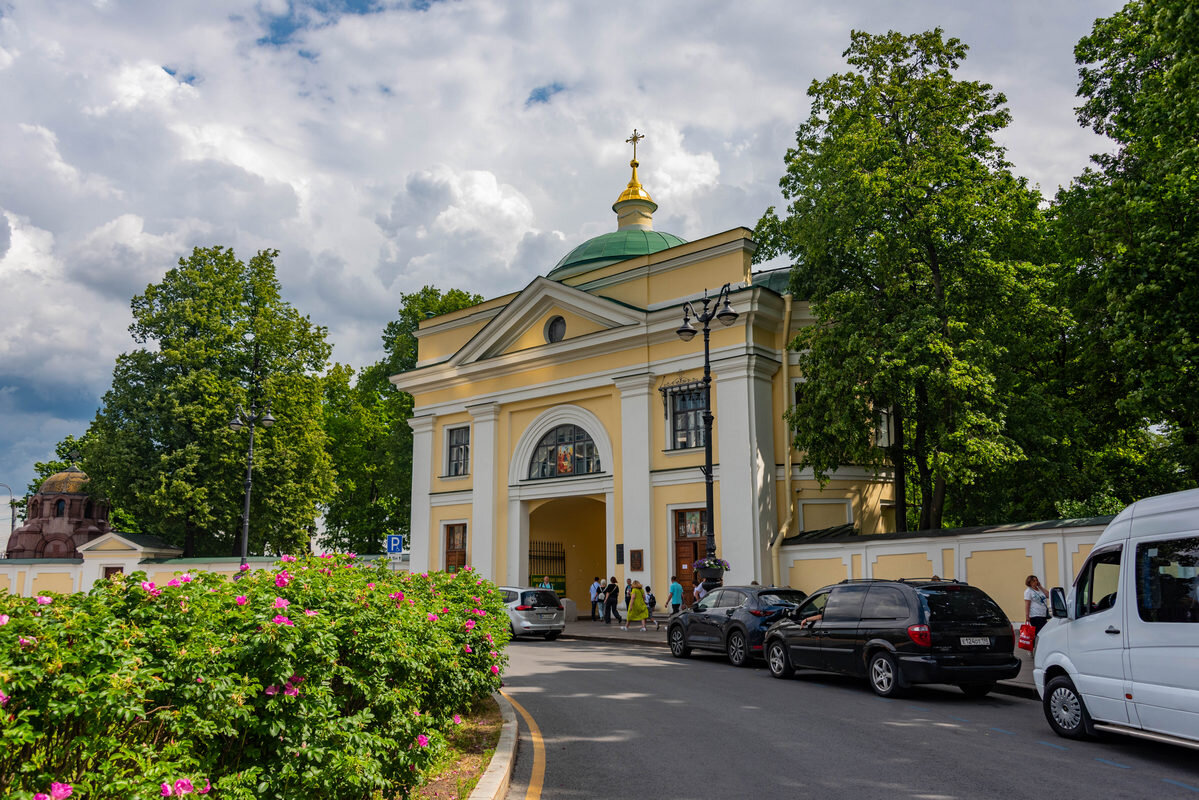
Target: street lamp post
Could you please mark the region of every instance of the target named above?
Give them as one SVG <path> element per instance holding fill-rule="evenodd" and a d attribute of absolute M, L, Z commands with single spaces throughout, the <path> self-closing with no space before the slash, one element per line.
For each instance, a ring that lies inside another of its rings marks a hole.
<path fill-rule="evenodd" d="M 706 558 L 716 558 L 716 548 L 714 526 L 714 506 L 712 428 L 714 419 L 711 409 L 710 324 L 713 318 L 726 327 L 731 325 L 738 319 L 738 314 L 729 303 L 730 285 L 726 283 L 715 298 L 709 298 L 706 289 L 702 301 L 703 312 L 698 312 L 690 301 L 683 301 L 683 322 L 676 332 L 683 341 L 688 342 L 699 332 L 692 324 L 692 318 L 702 325 L 704 347 L 703 402 L 703 413 L 705 456 L 704 472 L 706 496 Z M 703 575 L 706 584 L 719 584 L 722 570 L 711 570 Z"/>
<path fill-rule="evenodd" d="M 0 487 L 6 488 L 10 495 L 9 505 L 10 511 L 10 532 L 9 543 L 15 528 L 15 498 L 11 487 L 4 483 L 0 483 Z M 7 548 L 7 542 L 4 550 L 0 550 L 0 558 L 4 558 Z"/>
<path fill-rule="evenodd" d="M 248 445 L 243 516 L 242 523 L 240 575 L 246 571 L 248 560 L 248 544 L 254 436 L 254 426 L 259 423 L 265 428 L 271 427 L 275 422 L 268 406 L 259 413 L 256 402 L 251 404 L 248 414 L 239 403 L 229 424 L 230 429 L 236 432 L 247 426 L 249 427 L 249 441 Z"/>

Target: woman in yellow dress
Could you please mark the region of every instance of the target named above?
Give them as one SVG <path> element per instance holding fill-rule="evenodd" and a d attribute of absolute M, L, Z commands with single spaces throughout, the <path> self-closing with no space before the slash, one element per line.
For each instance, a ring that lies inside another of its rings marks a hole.
<path fill-rule="evenodd" d="M 644 591 L 639 581 L 634 581 L 629 603 L 626 622 L 629 623 L 641 621 L 641 632 L 647 631 L 646 621 L 649 617 L 649 611 L 646 603 Z M 622 630 L 628 630 L 627 626 L 622 626 Z"/>

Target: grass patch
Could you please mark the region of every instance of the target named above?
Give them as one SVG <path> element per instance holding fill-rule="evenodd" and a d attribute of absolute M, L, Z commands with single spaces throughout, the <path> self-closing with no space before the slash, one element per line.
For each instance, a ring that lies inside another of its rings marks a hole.
<path fill-rule="evenodd" d="M 418 800 L 466 800 L 490 762 L 500 737 L 503 719 L 498 705 L 492 697 L 488 696 L 478 701 L 462 713 L 463 723 L 452 730 L 447 737 L 447 746 L 428 774 L 425 784 L 415 790 L 412 796 Z"/>

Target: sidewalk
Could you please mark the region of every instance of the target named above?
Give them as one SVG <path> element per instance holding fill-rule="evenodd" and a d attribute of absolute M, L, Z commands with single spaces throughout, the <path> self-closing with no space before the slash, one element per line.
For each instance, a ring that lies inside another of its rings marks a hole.
<path fill-rule="evenodd" d="M 587 617 L 568 623 L 561 639 L 600 641 L 625 645 L 668 648 L 666 633 L 668 616 L 654 615 L 661 624 L 660 630 L 655 630 L 652 621 L 648 623 L 648 632 L 641 633 L 639 625 L 624 632 L 616 622 L 606 625 L 602 622 L 593 622 Z M 999 682 L 997 692 L 1033 699 L 1037 699 L 1034 681 L 1031 653 L 1016 648 L 1015 653 L 1022 663 L 1020 673 L 1013 679 Z"/>

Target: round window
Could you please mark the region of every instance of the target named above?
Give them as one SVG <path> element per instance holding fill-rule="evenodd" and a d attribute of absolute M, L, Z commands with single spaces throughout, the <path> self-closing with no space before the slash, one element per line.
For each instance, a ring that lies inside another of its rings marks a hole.
<path fill-rule="evenodd" d="M 566 326 L 565 319 L 561 316 L 554 316 L 546 323 L 544 336 L 547 342 L 554 343 L 561 341 L 565 337 Z"/>

